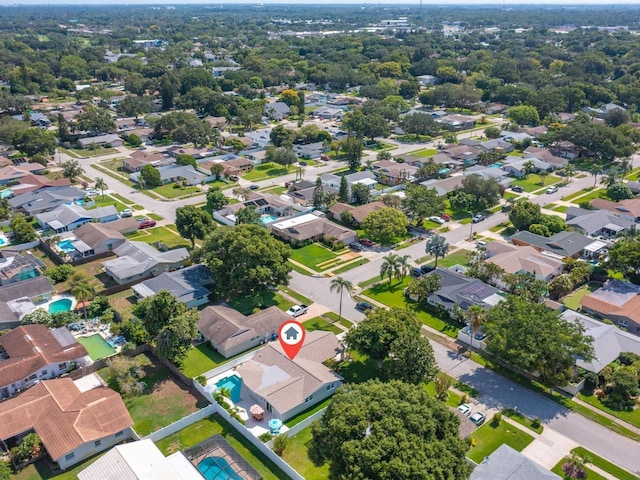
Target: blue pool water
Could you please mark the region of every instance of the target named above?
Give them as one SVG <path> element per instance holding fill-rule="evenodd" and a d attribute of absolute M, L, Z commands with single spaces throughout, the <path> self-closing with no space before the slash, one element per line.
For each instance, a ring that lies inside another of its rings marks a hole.
<path fill-rule="evenodd" d="M 491 168 L 499 168 L 503 165 L 500 163 L 495 163 L 488 166 Z"/>
<path fill-rule="evenodd" d="M 0 246 L 5 245 L 7 242 L 5 238 L 1 236 L 0 237 Z"/>
<path fill-rule="evenodd" d="M 215 384 L 217 388 L 226 388 L 230 390 L 231 394 L 231 399 L 234 403 L 238 403 L 241 399 L 240 392 L 241 394 L 242 379 L 236 375 L 231 375 L 220 380 Z"/>
<path fill-rule="evenodd" d="M 0 193 L 0 198 L 10 198 L 13 194 L 13 193 L 12 189 L 6 189 L 1 192 Z"/>
<path fill-rule="evenodd" d="M 267 224 L 267 223 L 271 223 L 277 220 L 277 217 L 268 214 L 264 214 L 262 215 L 261 216 L 261 222 Z"/>
<path fill-rule="evenodd" d="M 206 480 L 243 480 L 243 477 L 233 470 L 233 469 L 229 464 L 226 459 L 219 457 L 213 456 L 203 459 L 198 465 L 198 470 Z"/>
<path fill-rule="evenodd" d="M 57 245 L 60 250 L 66 253 L 71 253 L 75 251 L 75 249 L 72 244 L 72 241 L 67 239 L 60 242 Z"/>
<path fill-rule="evenodd" d="M 54 313 L 70 311 L 72 303 L 71 299 L 63 298 L 50 303 L 48 309 L 50 313 Z"/>

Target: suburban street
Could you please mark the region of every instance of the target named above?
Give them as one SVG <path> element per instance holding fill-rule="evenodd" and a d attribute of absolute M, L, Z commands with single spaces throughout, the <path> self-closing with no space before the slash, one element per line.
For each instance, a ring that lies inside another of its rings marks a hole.
<path fill-rule="evenodd" d="M 446 372 L 477 389 L 481 394 L 477 402 L 481 409 L 515 408 L 527 416 L 540 418 L 545 426 L 554 430 L 592 451 L 634 472 L 640 472 L 640 456 L 632 454 L 638 449 L 638 444 L 562 407 L 554 402 L 519 385 L 432 341 L 438 365 Z M 93 167 L 93 163 L 110 158 L 120 158 L 130 153 L 125 148 L 120 153 L 102 157 L 79 160 L 87 176 L 92 178 L 101 177 L 108 183 L 110 191 L 123 195 L 148 210 L 164 217 L 163 223 L 175 222 L 175 209 L 184 205 L 205 203 L 205 194 L 175 201 L 163 201 L 154 199 L 106 175 Z M 338 312 L 340 300 L 338 295 L 330 291 L 331 278 L 306 276 L 292 271 L 290 287 L 330 310 Z M 450 223 L 451 230 L 443 234 L 451 246 L 450 251 L 456 248 L 473 249 L 475 245 L 467 241 L 471 228 L 479 234 L 505 221 L 508 215 L 499 212 L 489 216 L 483 221 L 472 226 Z M 388 250 L 362 252 L 371 262 L 345 272 L 341 276 L 354 284 L 379 275 L 382 257 L 388 254 Z M 558 201 L 569 193 L 593 186 L 594 180 L 592 176 L 574 179 L 569 186 L 560 188 L 555 194 L 527 195 L 530 200 L 542 206 Z M 343 162 L 332 161 L 305 168 L 305 176 L 313 180 L 318 175 L 344 166 Z M 355 301 L 348 295 L 343 296 L 342 315 L 355 322 L 362 320 L 365 315 L 355 310 Z M 293 169 L 291 174 L 271 179 L 253 182 L 241 181 L 241 184 L 257 183 L 262 189 L 296 179 Z M 408 254 L 415 259 L 425 256 L 425 241 L 420 241 L 398 252 L 402 255 Z M 391 153 L 395 155 L 435 146 L 431 144 L 409 145 L 400 144 Z M 63 161 L 71 158 L 61 153 L 59 159 Z M 227 189 L 224 194 L 231 197 L 231 189 Z M 385 143 L 394 143 L 385 138 Z"/>

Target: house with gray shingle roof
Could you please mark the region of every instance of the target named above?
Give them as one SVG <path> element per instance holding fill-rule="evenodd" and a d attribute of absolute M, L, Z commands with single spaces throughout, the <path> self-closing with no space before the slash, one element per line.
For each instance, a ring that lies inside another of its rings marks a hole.
<path fill-rule="evenodd" d="M 83 225 L 90 222 L 105 223 L 119 219 L 118 212 L 115 206 L 111 205 L 97 208 L 92 210 L 87 210 L 80 205 L 73 204 L 69 205 L 63 205 L 51 211 L 36 215 L 36 219 L 38 223 L 45 231 L 51 230 L 58 234 L 65 232 L 70 232 Z"/>
<path fill-rule="evenodd" d="M 513 244 L 518 245 L 530 245 L 540 251 L 553 253 L 562 257 L 571 257 L 576 258 L 590 245 L 594 242 L 594 239 L 589 238 L 578 232 L 563 231 L 548 237 L 536 234 L 526 231 L 520 231 L 513 235 L 510 239 Z"/>
<path fill-rule="evenodd" d="M 613 237 L 619 233 L 628 229 L 635 227 L 635 221 L 626 215 L 619 215 L 607 210 L 590 210 L 574 207 L 570 207 L 566 212 L 566 219 L 567 225 L 574 228 L 575 230 L 590 236 L 604 236 Z"/>
<path fill-rule="evenodd" d="M 198 264 L 170 272 L 164 272 L 155 277 L 133 286 L 132 288 L 137 298 L 142 299 L 154 296 L 161 291 L 165 290 L 172 294 L 179 302 L 184 303 L 187 308 L 193 308 L 204 304 L 208 302 L 208 297 L 211 292 L 206 286 L 212 286 L 214 281 L 208 268 L 203 264 Z"/>
<path fill-rule="evenodd" d="M 62 205 L 76 202 L 85 198 L 85 192 L 75 187 L 66 186 L 54 187 L 41 189 L 18 195 L 8 200 L 10 207 L 15 210 L 23 212 L 28 215 L 34 215 L 53 210 Z"/>
<path fill-rule="evenodd" d="M 504 299 L 499 294 L 498 289 L 477 279 L 466 276 L 448 269 L 437 268 L 426 275 L 436 275 L 440 277 L 441 281 L 441 286 L 437 291 L 430 294 L 426 297 L 427 303 L 433 306 L 438 306 L 453 314 L 455 304 L 463 310 L 467 309 L 473 305 L 478 305 L 486 308 L 490 308 Z"/>
<path fill-rule="evenodd" d="M 468 480 L 561 480 L 561 477 L 539 465 L 511 447 L 504 443 L 490 455 L 483 460 L 473 471 Z"/>

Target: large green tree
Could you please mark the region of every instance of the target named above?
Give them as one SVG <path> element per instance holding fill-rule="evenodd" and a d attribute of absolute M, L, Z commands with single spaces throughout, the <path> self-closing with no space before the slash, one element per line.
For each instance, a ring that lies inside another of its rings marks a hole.
<path fill-rule="evenodd" d="M 422 185 L 410 184 L 405 191 L 405 197 L 403 201 L 403 206 L 407 216 L 419 226 L 421 225 L 424 218 L 441 214 L 445 209 L 444 198 L 438 194 L 436 190 Z"/>
<path fill-rule="evenodd" d="M 629 280 L 636 284 L 640 284 L 640 238 L 623 238 L 616 242 L 609 251 L 609 258 L 607 262 L 607 267 L 620 272 Z"/>
<path fill-rule="evenodd" d="M 178 231 L 182 237 L 190 241 L 192 248 L 194 248 L 196 239 L 203 240 L 208 233 L 214 228 L 212 217 L 207 212 L 192 205 L 176 208 L 176 220 L 175 224 Z"/>
<path fill-rule="evenodd" d="M 196 253 L 195 258 L 205 262 L 209 267 L 216 282 L 216 290 L 225 297 L 235 295 L 248 294 L 279 285 L 288 283 L 291 266 L 288 260 L 291 254 L 291 250 L 289 246 L 273 237 L 268 230 L 258 225 L 243 224 L 233 227 L 218 227 L 205 239 L 203 247 Z"/>
<path fill-rule="evenodd" d="M 462 181 L 462 185 L 461 190 L 472 197 L 472 209 L 476 212 L 487 209 L 498 204 L 501 194 L 502 188 L 495 178 L 485 179 L 478 175 L 466 175 Z"/>
<path fill-rule="evenodd" d="M 144 165 L 140 171 L 140 178 L 146 187 L 154 187 L 162 185 L 161 175 L 158 169 L 152 165 L 148 164 Z"/>
<path fill-rule="evenodd" d="M 532 224 L 538 224 L 542 223 L 542 215 L 540 205 L 531 202 L 527 200 L 519 200 L 514 206 L 509 213 L 509 219 L 517 230 L 528 230 Z"/>
<path fill-rule="evenodd" d="M 20 213 L 15 213 L 11 219 L 9 226 L 13 234 L 13 238 L 15 242 L 19 244 L 21 243 L 30 242 L 38 238 L 37 234 L 31 223 L 27 222 L 25 216 Z"/>
<path fill-rule="evenodd" d="M 86 107 L 83 112 L 76 117 L 77 128 L 83 131 L 87 131 L 94 135 L 110 132 L 116 129 L 116 125 L 114 120 L 107 110 L 100 109 L 95 107 Z"/>
<path fill-rule="evenodd" d="M 507 299 L 491 309 L 484 324 L 484 329 L 487 334 L 486 342 L 488 351 L 510 365 L 531 373 L 537 372 L 542 383 L 550 387 L 565 386 L 571 379 L 576 356 L 588 360 L 593 357 L 592 337 L 584 335 L 584 328 L 579 324 L 565 320 L 558 312 L 548 309 L 545 305 L 528 301 L 522 297 L 510 295 Z"/>
<path fill-rule="evenodd" d="M 371 213 L 366 216 L 361 223 L 361 227 L 368 238 L 383 245 L 392 245 L 406 235 L 406 228 L 409 223 L 408 219 L 404 213 L 392 207 L 385 207 Z"/>
<path fill-rule="evenodd" d="M 403 480 L 407 479 L 426 480 L 438 479 L 461 480 L 468 478 L 471 468 L 465 460 L 467 445 L 458 435 L 459 419 L 441 402 L 431 397 L 422 386 L 416 386 L 397 381 L 382 383 L 378 381 L 369 381 L 362 384 L 349 384 L 338 390 L 321 419 L 312 427 L 313 439 L 310 451 L 312 458 L 319 463 L 326 461 L 330 463 L 329 478 L 333 480 L 357 480 L 362 479 Z"/>

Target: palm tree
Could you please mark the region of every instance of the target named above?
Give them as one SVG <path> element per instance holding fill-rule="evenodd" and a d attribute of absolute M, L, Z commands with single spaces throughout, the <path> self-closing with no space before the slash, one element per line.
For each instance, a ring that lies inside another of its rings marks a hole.
<path fill-rule="evenodd" d="M 449 245 L 446 241 L 445 237 L 436 234 L 428 238 L 425 246 L 425 250 L 427 254 L 435 255 L 435 266 L 437 269 L 438 258 L 446 255 L 449 249 Z"/>
<path fill-rule="evenodd" d="M 618 181 L 618 177 L 620 173 L 617 168 L 613 167 L 611 167 L 603 178 L 601 178 L 601 183 L 605 184 L 608 187 L 617 183 Z"/>
<path fill-rule="evenodd" d="M 109 188 L 108 187 L 108 186 L 102 177 L 97 177 L 95 181 L 95 188 L 99 189 L 101 192 L 101 196 L 104 197 L 104 190 Z"/>
<path fill-rule="evenodd" d="M 569 164 L 564 167 L 563 171 L 566 181 L 568 181 L 574 176 L 576 172 L 574 167 L 570 164 Z"/>
<path fill-rule="evenodd" d="M 95 293 L 95 289 L 93 285 L 87 279 L 83 279 L 74 283 L 72 280 L 72 286 L 70 290 L 71 294 L 79 301 L 83 302 L 83 309 L 85 320 L 87 320 L 87 303 L 94 297 Z"/>
<path fill-rule="evenodd" d="M 338 323 L 341 319 L 342 304 L 343 292 L 346 291 L 351 292 L 353 286 L 351 282 L 347 280 L 340 276 L 339 276 L 332 279 L 330 283 L 330 290 L 331 292 L 335 291 L 339 293 L 340 297 L 339 310 L 339 316 Z"/>
<path fill-rule="evenodd" d="M 534 161 L 530 159 L 525 162 L 524 161 L 523 167 L 525 175 L 526 176 L 527 176 L 532 173 L 535 169 L 535 165 Z"/>
<path fill-rule="evenodd" d="M 566 295 L 572 291 L 574 287 L 574 280 L 570 274 L 561 274 L 553 279 L 549 284 L 549 290 L 550 294 L 554 299 L 558 299 Z"/>
<path fill-rule="evenodd" d="M 384 278 L 384 277 L 388 275 L 390 284 L 392 279 L 395 275 L 398 270 L 398 264 L 400 257 L 396 254 L 392 253 L 384 257 L 380 269 L 380 277 Z"/>
<path fill-rule="evenodd" d="M 471 335 L 471 348 L 473 348 L 473 341 L 477 332 L 482 325 L 485 321 L 487 317 L 487 312 L 484 308 L 479 305 L 471 305 L 467 310 L 465 315 L 469 322 L 470 331 Z"/>
<path fill-rule="evenodd" d="M 594 177 L 594 184 L 593 188 L 595 188 L 597 183 L 597 176 L 603 172 L 603 171 L 602 167 L 596 164 L 593 164 L 589 170 L 589 171 Z"/>
<path fill-rule="evenodd" d="M 402 256 L 398 256 L 395 275 L 398 280 L 402 281 L 410 273 L 411 267 L 408 263 L 412 256 L 409 255 L 404 255 Z"/>

